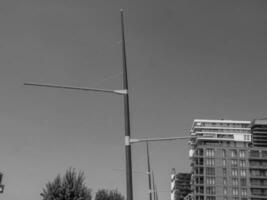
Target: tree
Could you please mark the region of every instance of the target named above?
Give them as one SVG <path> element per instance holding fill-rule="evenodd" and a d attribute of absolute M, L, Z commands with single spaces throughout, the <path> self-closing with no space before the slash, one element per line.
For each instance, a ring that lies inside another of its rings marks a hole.
<path fill-rule="evenodd" d="M 43 190 L 41 194 L 43 200 L 92 200 L 91 189 L 87 188 L 84 183 L 85 178 L 84 177 L 84 173 L 82 172 L 81 171 L 77 174 L 75 169 L 69 168 L 66 172 L 64 176 L 62 177 L 59 175 L 55 178 L 53 182 L 48 182 Z"/>
<path fill-rule="evenodd" d="M 110 190 L 110 191 L 103 189 L 102 189 L 98 191 L 95 196 L 95 200 L 124 200 L 124 198 L 122 194 L 121 194 L 116 190 Z"/>

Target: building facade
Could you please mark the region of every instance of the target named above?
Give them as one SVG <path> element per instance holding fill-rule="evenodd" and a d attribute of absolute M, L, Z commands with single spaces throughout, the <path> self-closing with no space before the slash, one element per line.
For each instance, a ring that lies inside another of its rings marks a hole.
<path fill-rule="evenodd" d="M 251 123 L 252 145 L 252 146 L 249 153 L 249 162 L 250 182 L 250 186 L 251 200 L 260 200 L 267 199 L 267 120 L 265 119 L 263 120 L 255 120 Z"/>
<path fill-rule="evenodd" d="M 197 200 L 248 200 L 250 197 L 250 184 L 249 175 L 250 171 L 249 164 L 249 157 L 250 153 L 249 151 L 252 140 L 250 129 L 250 121 L 217 120 L 194 120 L 190 133 L 192 137 L 190 143 L 191 148 L 189 154 L 190 154 L 192 171 L 191 181 L 192 199 Z"/>
<path fill-rule="evenodd" d="M 184 200 L 185 197 L 189 198 L 191 196 L 187 196 L 190 194 L 191 190 L 191 173 L 180 173 L 176 174 L 175 169 L 172 169 L 171 178 L 171 200 Z"/>

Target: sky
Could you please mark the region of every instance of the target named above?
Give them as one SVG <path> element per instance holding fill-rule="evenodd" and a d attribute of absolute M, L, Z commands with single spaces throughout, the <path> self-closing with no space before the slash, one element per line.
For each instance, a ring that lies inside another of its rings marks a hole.
<path fill-rule="evenodd" d="M 120 32 L 120 9 L 124 8 L 128 67 L 131 128 L 132 138 L 174 137 L 187 135 L 194 119 L 218 119 L 249 120 L 267 117 L 266 109 L 267 63 L 267 1 L 230 0 L 219 1 L 205 0 L 200 1 L 178 0 L 89 0 L 23 0 L 0 0 L 0 7 L 0 137 L 0 169 L 4 174 L 5 193 L 0 195 L 3 200 L 25 199 L 30 200 L 42 199 L 40 194 L 46 183 L 53 180 L 57 174 L 63 174 L 69 166 L 85 172 L 87 186 L 95 192 L 100 188 L 117 189 L 125 195 L 123 99 L 118 95 L 104 94 L 23 86 L 23 82 L 33 82 L 113 89 L 120 89 L 122 85 L 121 37 Z M 151 160 L 160 199 L 170 199 L 170 172 L 173 167 L 178 172 L 190 172 L 190 164 L 187 141 L 173 141 L 150 143 Z M 133 144 L 132 149 L 133 171 L 146 171 L 145 144 Z M 141 173 L 133 173 L 134 187 L 134 199 L 148 199 L 147 186 L 147 177 Z"/>

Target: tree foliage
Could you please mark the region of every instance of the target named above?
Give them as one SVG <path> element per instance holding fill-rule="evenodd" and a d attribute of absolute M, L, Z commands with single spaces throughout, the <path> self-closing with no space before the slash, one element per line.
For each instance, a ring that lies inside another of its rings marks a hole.
<path fill-rule="evenodd" d="M 95 200 L 124 200 L 124 198 L 122 194 L 121 194 L 116 190 L 110 190 L 110 191 L 108 190 L 102 189 L 98 191 L 95 196 Z"/>
<path fill-rule="evenodd" d="M 66 172 L 64 176 L 62 178 L 59 174 L 52 182 L 47 183 L 41 195 L 43 199 L 44 200 L 92 200 L 91 189 L 87 188 L 84 183 L 85 178 L 83 172 L 76 173 L 75 169 L 69 168 Z"/>

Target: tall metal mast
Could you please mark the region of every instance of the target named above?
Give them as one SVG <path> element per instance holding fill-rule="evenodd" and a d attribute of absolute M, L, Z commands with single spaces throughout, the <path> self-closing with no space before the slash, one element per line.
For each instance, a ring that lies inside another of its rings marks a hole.
<path fill-rule="evenodd" d="M 133 198 L 133 194 L 132 173 L 132 167 L 131 150 L 130 135 L 131 137 L 130 130 L 130 114 L 129 105 L 128 84 L 127 68 L 126 55 L 126 47 L 125 43 L 124 26 L 123 10 L 121 8 L 120 12 L 121 16 L 121 27 L 122 45 L 122 49 L 123 79 L 123 88 L 126 92 L 124 96 L 123 95 L 124 103 L 124 112 L 125 132 L 125 143 L 126 173 L 126 185 L 127 189 L 126 194 L 127 200 L 132 200 Z"/>
<path fill-rule="evenodd" d="M 187 136 L 181 137 L 159 138 L 132 139 L 131 140 L 130 127 L 130 111 L 129 106 L 128 83 L 127 69 L 126 54 L 126 50 L 124 30 L 124 24 L 123 12 L 122 8 L 120 11 L 121 25 L 122 47 L 123 82 L 123 88 L 115 90 L 106 89 L 92 88 L 84 87 L 80 87 L 61 85 L 50 84 L 28 83 L 24 83 L 24 85 L 31 86 L 43 87 L 73 90 L 88 91 L 104 93 L 111 93 L 121 95 L 123 95 L 124 109 L 125 136 L 125 154 L 126 176 L 126 200 L 133 200 L 133 192 L 132 169 L 131 146 L 132 142 L 133 143 L 153 141 L 165 141 L 183 139 L 187 139 L 191 138 Z M 149 179 L 150 181 L 149 185 L 150 189 L 153 182 L 153 178 L 152 171 L 149 169 L 150 177 Z M 150 169 L 149 156 L 148 158 L 148 167 Z M 150 153 L 147 151 L 148 155 Z M 152 198 L 150 195 L 150 199 Z M 148 149 L 148 142 L 147 147 Z"/>
<path fill-rule="evenodd" d="M 147 159 L 147 169 L 148 179 L 149 195 L 149 200 L 152 200 L 152 193 L 151 178 L 151 169 L 150 164 L 149 149 L 149 143 L 150 142 L 146 141 L 146 145 Z"/>
<path fill-rule="evenodd" d="M 123 89 L 115 90 L 102 89 L 94 88 L 89 88 L 79 87 L 60 85 L 50 84 L 28 83 L 24 83 L 24 85 L 42 87 L 56 88 L 72 90 L 89 91 L 107 93 L 111 93 L 116 94 L 123 95 L 124 105 L 124 112 L 125 134 L 125 151 L 126 173 L 126 184 L 127 190 L 126 192 L 127 196 L 127 200 L 133 200 L 133 194 L 132 173 L 132 164 L 131 151 L 130 130 L 130 118 L 129 105 L 128 84 L 127 69 L 126 54 L 125 39 L 124 32 L 124 28 L 123 11 L 121 8 L 120 12 L 121 24 L 122 47 L 123 80 Z"/>

